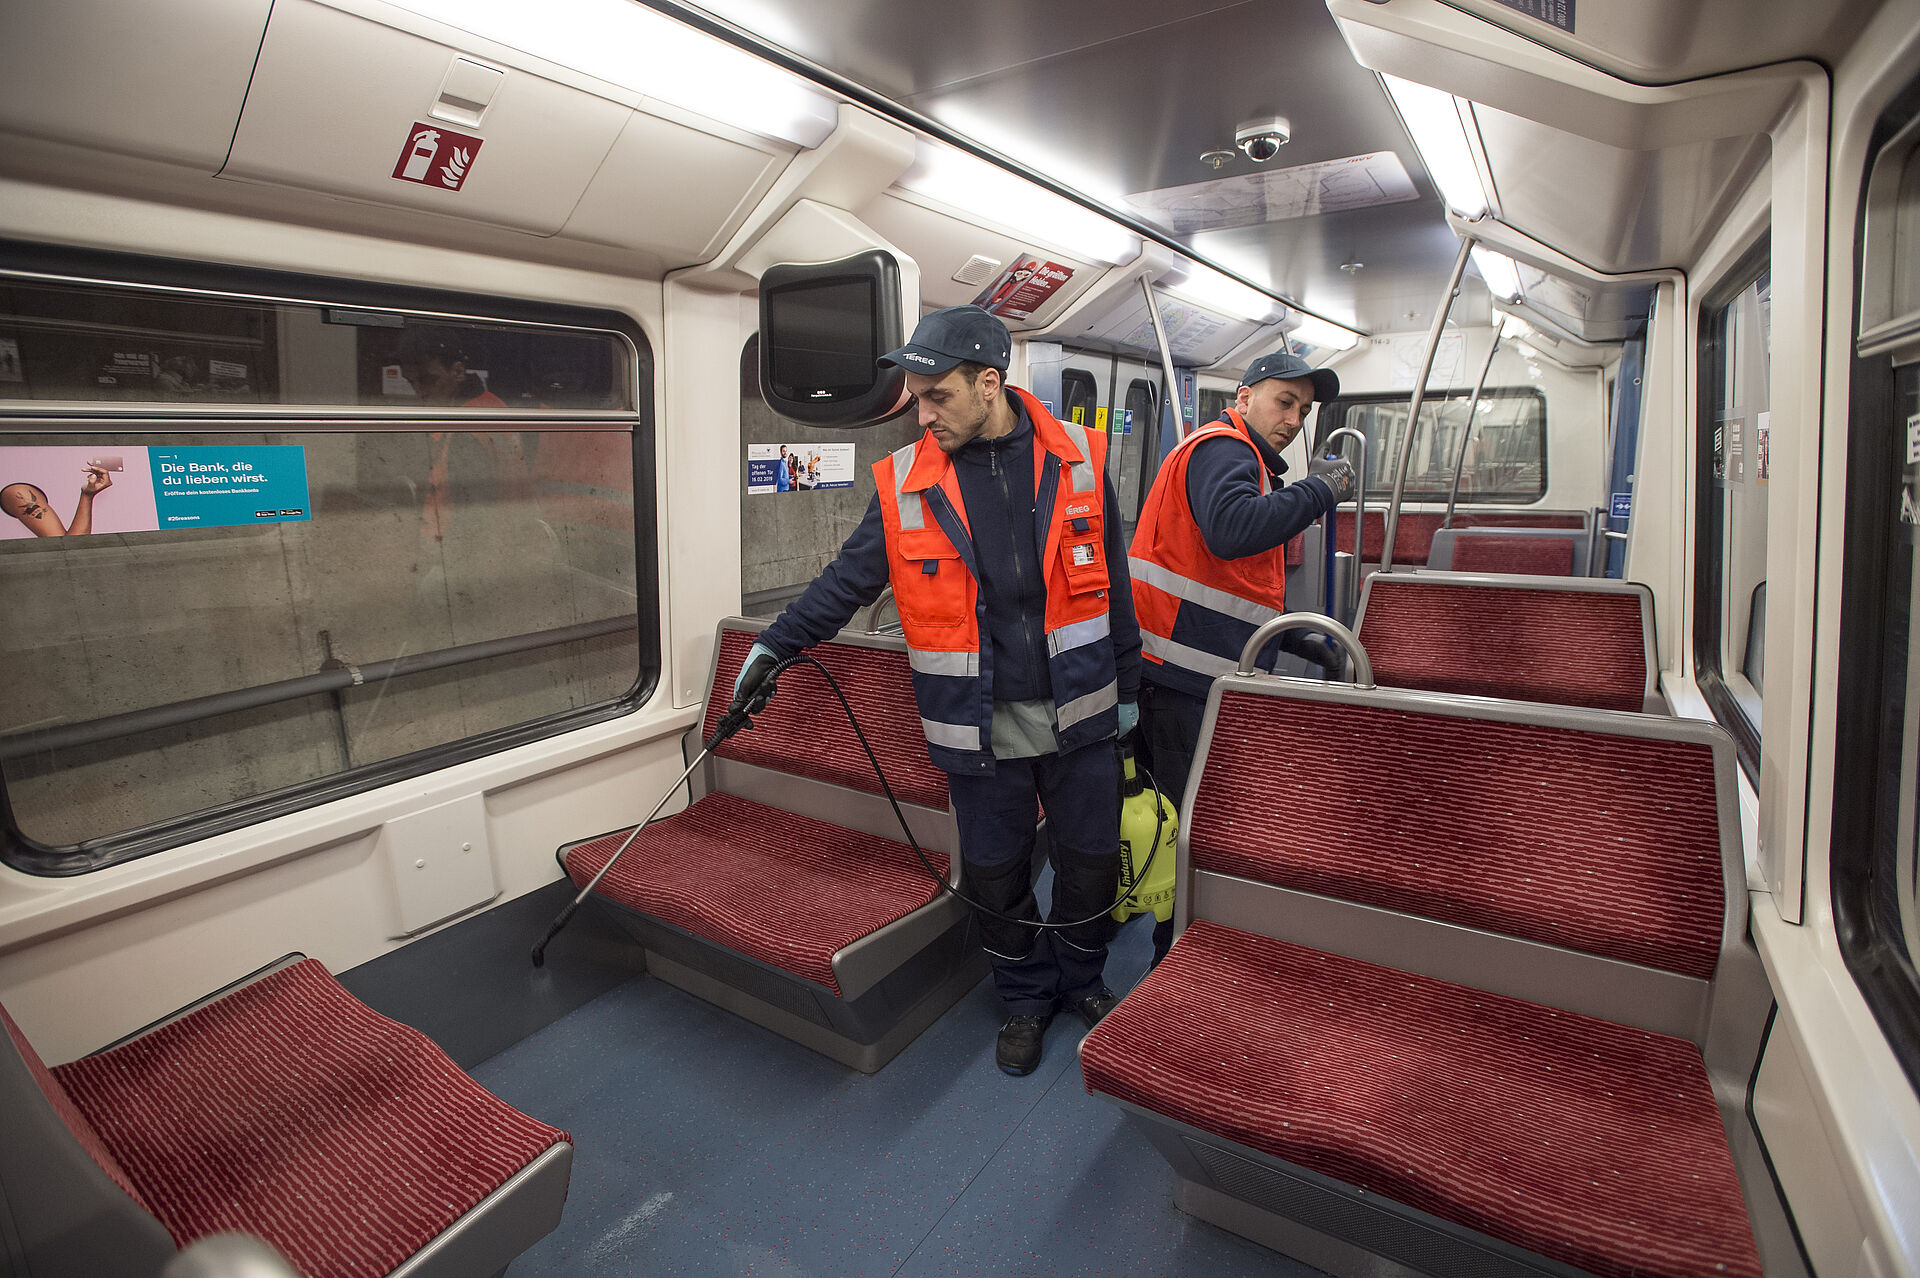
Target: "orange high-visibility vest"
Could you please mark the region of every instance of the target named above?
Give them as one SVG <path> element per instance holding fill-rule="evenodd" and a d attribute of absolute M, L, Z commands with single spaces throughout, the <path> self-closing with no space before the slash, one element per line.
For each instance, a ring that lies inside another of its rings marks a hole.
<path fill-rule="evenodd" d="M 1272 491 L 1266 465 L 1243 417 L 1229 408 L 1226 422 L 1215 422 L 1188 435 L 1164 461 L 1143 506 L 1130 551 L 1133 596 L 1148 673 L 1156 682 L 1203 697 L 1215 677 L 1235 671 L 1241 651 L 1258 626 L 1285 611 L 1285 545 L 1239 559 L 1222 559 L 1210 551 L 1201 535 L 1188 495 L 1187 474 L 1194 448 L 1209 439 L 1235 439 L 1254 452 L 1261 494 Z"/>
<path fill-rule="evenodd" d="M 992 670 L 980 627 L 985 607 L 979 596 L 974 551 L 960 486 L 951 461 L 927 433 L 873 466 L 882 515 L 891 581 L 913 672 L 915 690 L 932 761 L 950 771 L 991 771 Z M 1035 534 L 1046 579 L 1045 628 L 1049 671 L 1061 752 L 1113 735 L 1117 728 L 1118 681 L 1110 630 L 1110 581 L 1105 549 L 1104 473 L 1107 437 L 1076 424 L 1058 422 L 1030 393 L 1009 387 L 1025 407 L 1035 433 Z"/>

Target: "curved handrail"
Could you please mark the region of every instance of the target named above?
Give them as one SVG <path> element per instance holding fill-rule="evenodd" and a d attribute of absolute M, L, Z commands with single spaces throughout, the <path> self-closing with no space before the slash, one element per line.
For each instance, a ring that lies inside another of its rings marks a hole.
<path fill-rule="evenodd" d="M 1356 441 L 1357 452 L 1355 506 L 1355 547 L 1346 609 L 1349 615 L 1357 615 L 1361 582 L 1363 557 L 1365 500 L 1368 481 L 1368 442 L 1363 432 L 1353 427 L 1340 427 L 1330 432 L 1322 442 L 1322 449 L 1329 447 L 1335 439 L 1346 435 Z M 1330 533 L 1337 542 L 1337 503 Z"/>
<path fill-rule="evenodd" d="M 1400 513 L 1415 436 L 1419 427 L 1419 415 L 1425 401 L 1426 387 L 1441 336 L 1476 238 L 1463 235 L 1446 290 L 1436 309 L 1418 376 L 1414 385 L 1405 432 L 1401 440 L 1391 497 L 1385 518 L 1385 538 L 1382 551 L 1381 572 L 1391 572 Z"/>
<path fill-rule="evenodd" d="M 1463 473 L 1465 456 L 1477 426 L 1477 411 L 1492 363 L 1502 344 L 1503 329 L 1496 323 L 1492 342 L 1469 401 L 1466 420 L 1455 462 L 1445 515 L 1441 528 L 1452 529 L 1458 492 Z"/>
<path fill-rule="evenodd" d="M 1371 663 L 1355 632 L 1334 619 L 1317 613 L 1293 612 L 1275 617 L 1262 624 L 1244 646 L 1236 673 L 1242 676 L 1250 676 L 1256 673 L 1255 662 L 1261 649 L 1277 635 L 1293 629 L 1307 629 L 1326 634 L 1345 649 L 1350 660 L 1352 682 L 1356 687 L 1371 688 L 1375 686 Z"/>
<path fill-rule="evenodd" d="M 894 599 L 894 590 L 890 585 L 885 587 L 872 605 L 868 608 L 862 627 L 865 634 L 869 636 L 876 636 L 881 633 L 880 624 L 880 617 L 885 606 Z"/>

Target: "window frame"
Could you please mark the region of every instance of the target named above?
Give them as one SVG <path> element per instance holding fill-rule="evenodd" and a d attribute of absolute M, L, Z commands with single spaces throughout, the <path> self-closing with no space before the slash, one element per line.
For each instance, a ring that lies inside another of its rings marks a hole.
<path fill-rule="evenodd" d="M 1533 497 L 1515 497 L 1505 493 L 1461 493 L 1457 505 L 1463 509 L 1473 507 L 1493 508 L 1542 505 L 1551 490 L 1550 434 L 1547 399 L 1543 390 L 1535 386 L 1484 387 L 1480 400 L 1530 400 L 1539 404 L 1540 460 L 1540 491 Z M 1361 429 L 1348 419 L 1352 409 L 1396 404 L 1411 409 L 1412 391 L 1403 394 L 1396 392 L 1344 394 L 1332 402 L 1337 411 L 1324 415 L 1331 420 L 1317 424 L 1315 438 L 1325 440 L 1334 430 L 1344 428 Z M 1368 438 L 1370 481 L 1379 481 L 1378 486 L 1371 484 L 1365 500 L 1389 500 L 1393 492 L 1393 453 L 1383 459 L 1373 453 L 1374 441 Z M 1427 409 L 1435 409 L 1455 399 L 1470 400 L 1472 391 L 1464 388 L 1429 391 L 1422 401 L 1423 420 Z M 1447 499 L 1445 493 L 1437 497 L 1414 496 L 1410 491 L 1404 499 L 1407 504 L 1443 505 Z"/>
<path fill-rule="evenodd" d="M 1731 304 L 1771 269 L 1771 235 L 1770 230 L 1736 260 L 1718 283 L 1701 298 L 1696 346 L 1697 391 L 1694 442 L 1696 462 L 1695 507 L 1698 513 L 1695 535 L 1693 655 L 1695 681 L 1718 723 L 1734 738 L 1738 762 L 1749 781 L 1758 784 L 1763 729 L 1752 724 L 1724 677 L 1722 597 L 1725 592 L 1725 560 L 1722 551 L 1726 513 L 1714 486 L 1712 437 L 1717 389 L 1724 379 L 1724 332 L 1709 332 L 1709 315 L 1731 313 Z"/>
<path fill-rule="evenodd" d="M 263 405 L 231 406 L 26 400 L 0 405 L 0 417 L 30 421 L 36 433 L 57 432 L 64 420 L 123 418 L 130 424 L 188 420 L 256 423 L 250 429 L 291 429 L 323 419 L 330 430 L 360 420 L 375 428 L 400 420 L 484 429 L 513 421 L 538 430 L 555 430 L 569 417 L 582 421 L 631 420 L 632 430 L 637 676 L 626 692 L 610 701 L 563 711 L 69 845 L 43 845 L 20 830 L 5 779 L 0 772 L 0 864 L 36 877 L 69 877 L 104 869 L 630 714 L 649 701 L 661 677 L 654 376 L 655 352 L 639 322 L 623 312 L 453 291 L 0 240 L 0 274 L 110 287 L 150 288 L 245 300 L 390 311 L 426 318 L 599 330 L 623 337 L 632 351 L 634 411 L 562 413 L 489 409 Z"/>
<path fill-rule="evenodd" d="M 1830 855 L 1832 917 L 1843 960 L 1910 1083 L 1920 1091 L 1920 976 L 1905 937 L 1888 933 L 1874 904 L 1883 875 L 1897 871 L 1898 849 L 1887 840 L 1882 815 L 1890 810 L 1881 753 L 1883 723 L 1880 714 L 1840 714 L 1836 723 Z M 1859 354 L 1870 321 L 1886 318 L 1871 315 L 1862 289 L 1862 315 L 1856 319 L 1849 373 L 1849 409 L 1837 699 L 1840 706 L 1884 707 L 1886 643 L 1890 606 L 1884 590 L 1890 565 L 1885 534 L 1900 518 L 1883 468 L 1892 451 L 1897 374 L 1888 353 Z M 1856 283 L 1868 275 L 1869 188 L 1890 143 L 1920 120 L 1920 82 L 1900 94 L 1877 123 L 1869 143 L 1861 183 L 1853 268 Z M 1917 602 L 1909 600 L 1909 625 Z"/>

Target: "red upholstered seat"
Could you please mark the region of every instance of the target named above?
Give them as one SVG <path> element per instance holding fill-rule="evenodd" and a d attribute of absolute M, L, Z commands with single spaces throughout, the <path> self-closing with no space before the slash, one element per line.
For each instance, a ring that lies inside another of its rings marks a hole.
<path fill-rule="evenodd" d="M 1545 576 L 1573 576 L 1574 543 L 1571 537 L 1537 537 L 1484 535 L 1458 537 L 1453 546 L 1452 569 L 1456 571 L 1522 574 Z"/>
<path fill-rule="evenodd" d="M 53 1069 L 52 1074 L 179 1246 L 220 1231 L 249 1231 L 280 1249 L 307 1278 L 372 1278 L 387 1274 L 554 1144 L 568 1140 L 567 1134 L 521 1114 L 476 1084 L 425 1036 L 376 1014 L 342 989 L 318 962 L 304 959 L 122 1046 Z"/>
<path fill-rule="evenodd" d="M 0 1006 L 0 1022 L 58 1116 L 84 1150 L 120 1189 L 151 1214 L 152 1209 L 91 1124 L 76 1106 L 71 1096 L 49 1069 L 6 1010 Z"/>
<path fill-rule="evenodd" d="M 1647 680 L 1646 651 L 1640 598 L 1631 594 L 1464 585 L 1407 578 L 1372 583 L 1359 633 L 1379 685 L 1638 712 L 1643 709 Z"/>
<path fill-rule="evenodd" d="M 1193 864 L 1199 868 L 1706 978 L 1717 963 L 1724 905 L 1713 755 L 1705 744 L 1230 692 L 1224 693 L 1188 824 Z M 1313 767 L 1274 768 L 1275 742 Z"/>
<path fill-rule="evenodd" d="M 1734 1168 L 1699 1052 L 1691 1043 L 1196 921 L 1140 986 L 1088 1036 L 1080 1054 L 1087 1087 L 1532 1251 L 1610 1278 L 1748 1278 L 1761 1272 Z"/>
<path fill-rule="evenodd" d="M 940 889 L 908 845 L 720 792 L 709 794 L 684 811 L 646 828 L 598 887 L 598 895 L 840 993 L 831 963 L 833 953 L 928 903 Z M 624 829 L 573 848 L 566 855 L 566 870 L 575 883 L 585 885 L 627 837 Z M 928 859 L 943 876 L 950 869 L 945 855 L 929 851 Z"/>
<path fill-rule="evenodd" d="M 801 663 L 779 676 L 779 691 L 751 728 L 723 742 L 716 752 L 720 756 L 829 783 L 879 793 L 874 771 L 838 700 L 817 669 Z M 949 803 L 946 774 L 931 764 L 914 697 L 909 664 L 904 651 L 860 647 L 850 643 L 825 643 L 808 653 L 829 668 L 848 700 L 898 800 L 944 811 Z M 740 667 L 757 636 L 754 632 L 726 630 L 721 633 L 719 657 L 702 731 L 703 740 L 711 737 L 729 702 Z"/>

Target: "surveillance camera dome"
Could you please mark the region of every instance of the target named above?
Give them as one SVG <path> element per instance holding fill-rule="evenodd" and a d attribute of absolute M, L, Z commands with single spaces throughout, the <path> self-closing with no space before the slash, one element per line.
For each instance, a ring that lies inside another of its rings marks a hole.
<path fill-rule="evenodd" d="M 1236 146 L 1256 163 L 1264 163 L 1274 158 L 1281 147 L 1289 141 L 1291 133 L 1289 122 L 1282 116 L 1245 122 L 1236 132 Z"/>

